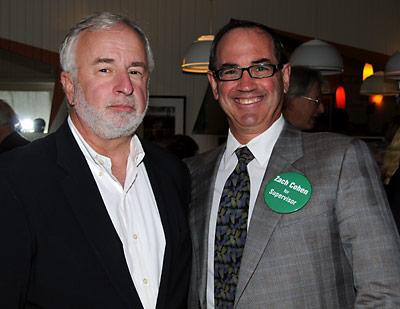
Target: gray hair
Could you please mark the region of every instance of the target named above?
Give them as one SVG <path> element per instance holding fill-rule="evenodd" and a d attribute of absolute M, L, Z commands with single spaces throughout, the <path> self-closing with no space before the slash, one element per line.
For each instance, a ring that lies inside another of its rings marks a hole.
<path fill-rule="evenodd" d="M 0 125 L 8 125 L 13 127 L 18 123 L 18 119 L 16 114 L 12 108 L 8 103 L 1 99 L 0 100 Z"/>
<path fill-rule="evenodd" d="M 144 45 L 147 58 L 149 73 L 154 69 L 154 60 L 153 55 L 148 38 L 140 27 L 135 23 L 126 17 L 107 12 L 91 15 L 84 18 L 73 27 L 69 31 L 64 39 L 60 49 L 60 63 L 63 71 L 70 72 L 74 75 L 76 74 L 75 51 L 76 43 L 81 32 L 88 29 L 98 30 L 109 29 L 118 24 L 123 24 L 138 34 L 142 40 Z"/>
<path fill-rule="evenodd" d="M 311 88 L 316 84 L 319 88 L 322 86 L 323 80 L 320 72 L 317 70 L 302 66 L 293 66 L 291 69 L 289 88 L 287 94 L 287 98 L 299 97 L 300 96 L 307 95 Z"/>

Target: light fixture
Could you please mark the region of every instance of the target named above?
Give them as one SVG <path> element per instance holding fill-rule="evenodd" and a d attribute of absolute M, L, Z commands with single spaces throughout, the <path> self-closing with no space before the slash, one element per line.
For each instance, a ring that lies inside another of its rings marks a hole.
<path fill-rule="evenodd" d="M 290 64 L 293 66 L 304 66 L 312 68 L 320 71 L 322 75 L 332 75 L 339 74 L 343 72 L 343 62 L 342 58 L 340 54 L 335 47 L 323 41 L 316 39 L 303 43 L 303 44 L 296 48 L 291 55 L 290 60 Z"/>
<path fill-rule="evenodd" d="M 335 93 L 335 97 L 336 105 L 335 103 L 336 108 L 341 109 L 345 109 L 346 107 L 346 97 L 345 90 L 343 86 L 338 86 Z"/>
<path fill-rule="evenodd" d="M 366 62 L 363 68 L 362 79 L 363 80 L 364 80 L 370 76 L 374 74 L 373 66 L 371 64 L 367 63 Z"/>
<path fill-rule="evenodd" d="M 212 42 L 215 36 L 210 34 L 208 35 L 204 35 L 200 36 L 197 40 L 193 42 L 185 54 L 181 65 L 182 71 L 192 73 L 208 73 L 209 56 Z"/>
<path fill-rule="evenodd" d="M 386 79 L 383 71 L 379 71 L 365 79 L 362 83 L 360 90 L 360 95 L 378 95 L 391 96 L 399 94 L 399 89 L 397 88 L 397 84 L 395 80 Z"/>
<path fill-rule="evenodd" d="M 393 79 L 400 80 L 400 52 L 398 51 L 392 55 L 386 64 L 384 74 L 385 74 L 385 78 L 389 79 Z"/>
<path fill-rule="evenodd" d="M 373 95 L 372 97 L 371 95 L 369 100 L 374 106 L 379 108 L 383 105 L 383 101 L 384 97 L 383 95 Z"/>
<path fill-rule="evenodd" d="M 29 118 L 25 118 L 20 121 L 21 128 L 21 132 L 27 133 L 31 133 L 35 131 L 34 130 L 33 120 Z"/>
<path fill-rule="evenodd" d="M 210 0 L 210 7 L 209 14 L 210 12 L 209 23 L 209 34 L 198 37 L 197 40 L 192 43 L 186 52 L 184 57 L 182 61 L 181 68 L 183 72 L 194 73 L 203 73 L 203 74 L 208 72 L 209 58 L 212 43 L 214 38 L 213 31 L 213 3 L 215 0 Z"/>

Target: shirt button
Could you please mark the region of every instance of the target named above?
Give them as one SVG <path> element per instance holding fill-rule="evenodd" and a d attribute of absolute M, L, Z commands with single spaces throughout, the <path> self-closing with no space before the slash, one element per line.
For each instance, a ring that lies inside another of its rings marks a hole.
<path fill-rule="evenodd" d="M 100 170 L 98 174 L 101 178 L 103 176 L 103 172 L 101 171 Z"/>
<path fill-rule="evenodd" d="M 148 285 L 149 284 L 149 280 L 146 278 L 143 279 L 143 284 L 146 285 Z"/>
<path fill-rule="evenodd" d="M 133 239 L 135 240 L 139 239 L 138 238 L 137 234 L 133 234 Z"/>

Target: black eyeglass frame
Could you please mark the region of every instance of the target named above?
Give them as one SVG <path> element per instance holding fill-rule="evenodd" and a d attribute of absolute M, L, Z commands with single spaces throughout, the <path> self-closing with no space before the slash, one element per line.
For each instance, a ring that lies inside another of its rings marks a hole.
<path fill-rule="evenodd" d="M 260 64 L 256 64 L 246 67 L 224 67 L 220 69 L 213 71 L 213 74 L 216 79 L 220 81 L 234 81 L 239 80 L 242 78 L 243 74 L 244 70 L 245 72 L 246 70 L 251 78 L 260 79 L 272 77 L 274 74 L 283 68 L 283 64 L 279 63 L 280 64 L 264 63 L 258 63 Z M 261 77 L 252 76 L 251 69 L 255 67 L 268 67 L 272 68 L 272 72 L 270 75 Z M 233 69 L 237 69 L 241 70 L 241 74 L 238 78 L 230 79 L 221 79 L 220 72 L 221 72 L 225 70 L 231 70 Z"/>

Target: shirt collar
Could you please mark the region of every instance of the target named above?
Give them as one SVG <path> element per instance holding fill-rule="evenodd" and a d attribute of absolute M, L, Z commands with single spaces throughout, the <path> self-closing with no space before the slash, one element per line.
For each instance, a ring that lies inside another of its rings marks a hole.
<path fill-rule="evenodd" d="M 283 117 L 281 113 L 281 116 L 265 131 L 251 140 L 250 142 L 245 145 L 240 144 L 229 130 L 224 158 L 223 159 L 225 164 L 235 155 L 234 153 L 237 148 L 247 146 L 254 156 L 258 163 L 262 166 L 266 165 L 269 160 L 269 156 L 265 155 L 270 153 L 274 146 L 283 128 L 285 122 Z"/>
<path fill-rule="evenodd" d="M 105 167 L 110 174 L 111 174 L 112 163 L 110 158 L 106 156 L 102 155 L 97 152 L 87 143 L 73 123 L 69 115 L 68 117 L 68 124 L 74 137 L 78 144 L 86 159 L 94 163 L 99 166 Z M 130 153 L 128 158 L 128 162 L 130 162 L 137 166 L 141 163 L 145 155 L 145 153 L 141 143 L 139 139 L 136 134 L 131 138 L 130 145 Z"/>

